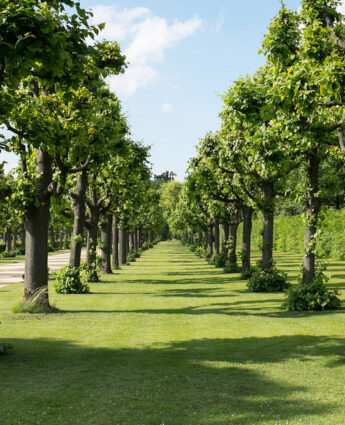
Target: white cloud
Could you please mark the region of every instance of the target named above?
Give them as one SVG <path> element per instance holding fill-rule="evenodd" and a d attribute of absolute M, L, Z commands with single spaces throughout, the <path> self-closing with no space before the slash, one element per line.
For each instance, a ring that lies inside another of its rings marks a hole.
<path fill-rule="evenodd" d="M 100 37 L 121 42 L 121 46 L 125 45 L 127 47 L 123 50 L 129 65 L 124 75 L 117 76 L 110 79 L 110 86 L 116 91 L 118 95 L 127 97 L 133 95 L 139 87 L 144 87 L 153 83 L 158 74 L 157 70 L 151 66 L 163 61 L 167 50 L 176 47 L 178 43 L 189 37 L 202 27 L 203 21 L 196 16 L 188 20 L 184 21 L 175 20 L 170 26 L 166 19 L 153 15 L 148 8 L 138 7 L 118 11 L 115 6 L 108 6 L 98 5 L 93 10 L 94 15 L 92 23 L 100 23 L 104 22 L 106 26 Z"/>
<path fill-rule="evenodd" d="M 225 9 L 223 8 L 219 13 L 217 22 L 216 23 L 215 28 L 215 32 L 218 33 L 221 31 L 224 25 L 225 21 Z"/>
<path fill-rule="evenodd" d="M 162 112 L 169 113 L 173 111 L 173 107 L 172 105 L 168 103 L 164 103 L 162 106 Z"/>

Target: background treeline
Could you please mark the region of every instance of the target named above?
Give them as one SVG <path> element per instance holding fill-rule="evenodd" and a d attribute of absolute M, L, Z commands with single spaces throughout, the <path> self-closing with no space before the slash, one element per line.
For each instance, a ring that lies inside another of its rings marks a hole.
<path fill-rule="evenodd" d="M 190 160 L 185 184 L 180 189 L 169 223 L 172 233 L 186 242 L 200 255 L 206 255 L 210 261 L 217 265 L 223 264 L 226 270 L 234 272 L 239 270 L 236 253 L 238 226 L 242 223 L 241 273 L 244 278 L 249 278 L 248 287 L 254 292 L 287 290 L 287 308 L 294 310 L 319 310 L 337 308 L 341 305 L 336 293 L 328 291 L 320 258 L 340 252 L 342 229 L 339 223 L 344 205 L 344 160 L 345 144 L 343 130 L 345 122 L 345 18 L 338 10 L 339 0 L 303 0 L 297 12 L 283 6 L 270 25 L 261 48 L 267 62 L 254 75 L 243 77 L 233 83 L 223 97 L 223 108 L 220 113 L 221 127 L 218 132 L 206 134 L 197 147 L 197 155 Z M 303 253 L 303 270 L 297 285 L 289 287 L 285 274 L 280 272 L 274 264 L 273 251 L 275 247 Z M 254 268 L 251 262 L 252 239 L 261 249 L 261 260 Z"/>
<path fill-rule="evenodd" d="M 99 272 L 111 273 L 113 269 L 140 255 L 141 251 L 151 246 L 164 231 L 165 225 L 159 202 L 159 190 L 153 186 L 149 160 L 149 149 L 134 141 L 119 99 L 109 88 L 106 82 L 107 77 L 125 72 L 127 65 L 118 43 L 100 39 L 104 24 L 94 26 L 90 24 L 91 13 L 81 8 L 79 3 L 72 0 L 21 0 L 15 2 L 5 0 L 0 3 L 0 126 L 8 131 L 1 136 L 0 148 L 17 154 L 19 158 L 18 168 L 5 175 L 3 163 L 0 168 L 0 221 L 3 231 L 6 255 L 25 254 L 25 266 L 23 304 L 18 308 L 26 310 L 28 305 L 49 310 L 47 251 L 64 248 L 70 248 L 69 266 L 60 273 L 56 289 L 61 292 L 86 292 L 86 281 L 97 281 Z M 86 262 L 81 262 L 82 246 L 86 246 Z"/>

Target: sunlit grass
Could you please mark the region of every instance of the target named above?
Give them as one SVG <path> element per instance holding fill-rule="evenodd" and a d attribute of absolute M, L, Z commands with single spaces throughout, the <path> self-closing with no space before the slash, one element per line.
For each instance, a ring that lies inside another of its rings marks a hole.
<path fill-rule="evenodd" d="M 14 285 L 0 289 L 0 342 L 13 342 L 14 352 L 0 357 L 1 401 L 1 425 L 31 424 L 158 425 L 297 424 L 345 424 L 345 312 L 293 313 L 281 310 L 284 294 L 252 294 L 247 291 L 246 283 L 239 280 L 239 275 L 225 275 L 175 242 L 163 242 L 135 262 L 112 275 L 102 276 L 103 283 L 91 284 L 91 293 L 83 295 L 57 295 L 51 291 L 51 299 L 61 313 L 46 315 L 11 314 L 10 308 L 21 298 L 22 286 Z M 293 281 L 297 277 L 301 257 L 277 252 L 275 256 L 279 268 L 288 271 Z M 336 276 L 329 285 L 345 291 L 345 262 L 331 262 L 329 274 Z"/>

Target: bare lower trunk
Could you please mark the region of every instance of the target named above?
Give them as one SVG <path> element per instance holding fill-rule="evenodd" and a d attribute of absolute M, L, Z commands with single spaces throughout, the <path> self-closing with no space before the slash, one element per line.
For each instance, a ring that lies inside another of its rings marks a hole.
<path fill-rule="evenodd" d="M 96 262 L 97 252 L 97 242 L 98 228 L 98 224 L 99 218 L 97 214 L 92 214 L 89 224 L 88 232 L 89 238 L 88 236 L 87 256 L 87 260 L 89 264 L 95 266 Z"/>
<path fill-rule="evenodd" d="M 222 230 L 222 241 L 221 250 L 222 254 L 223 254 L 227 256 L 228 252 L 229 233 L 229 225 L 226 221 L 224 224 L 223 222 L 221 226 Z"/>
<path fill-rule="evenodd" d="M 25 241 L 26 233 L 25 226 L 23 223 L 22 228 L 20 235 L 21 244 L 21 248 L 25 248 Z"/>
<path fill-rule="evenodd" d="M 12 238 L 13 248 L 15 251 L 17 248 L 17 235 L 18 234 L 14 233 Z"/>
<path fill-rule="evenodd" d="M 54 251 L 56 246 L 55 236 L 55 232 L 53 227 L 51 225 L 50 227 L 50 236 L 51 246 Z"/>
<path fill-rule="evenodd" d="M 59 234 L 59 249 L 60 251 L 63 250 L 64 246 L 64 232 L 61 230 Z"/>
<path fill-rule="evenodd" d="M 263 189 L 265 204 L 265 209 L 263 212 L 263 236 L 262 259 L 263 267 L 267 270 L 271 268 L 273 263 L 273 238 L 274 216 L 274 196 L 275 198 L 274 189 L 274 184 L 271 182 L 267 182 L 263 184 Z"/>
<path fill-rule="evenodd" d="M 133 233 L 133 240 L 134 246 L 134 250 L 138 250 L 138 242 L 137 231 L 136 229 Z"/>
<path fill-rule="evenodd" d="M 11 251 L 12 249 L 12 236 L 10 230 L 7 228 L 4 233 L 5 247 L 7 252 Z"/>
<path fill-rule="evenodd" d="M 101 272 L 103 273 L 110 274 L 112 273 L 111 264 L 111 247 L 112 225 L 112 216 L 107 216 L 102 223 L 101 228 L 101 245 L 102 243 L 101 254 L 102 259 Z"/>
<path fill-rule="evenodd" d="M 220 250 L 219 230 L 219 223 L 217 220 L 214 225 L 214 254 L 217 255 L 219 254 Z"/>
<path fill-rule="evenodd" d="M 69 263 L 70 267 L 79 267 L 81 260 L 81 254 L 83 242 L 83 236 L 85 223 L 86 199 L 86 194 L 88 179 L 86 171 L 83 171 L 78 177 L 73 199 L 74 221 L 70 252 Z"/>
<path fill-rule="evenodd" d="M 119 239 L 118 220 L 117 218 L 114 214 L 113 218 L 112 245 L 112 259 L 114 269 L 119 267 Z"/>
<path fill-rule="evenodd" d="M 229 262 L 234 265 L 237 264 L 237 252 L 236 254 L 237 246 L 237 232 L 239 224 L 239 222 L 234 222 L 229 224 Z"/>
<path fill-rule="evenodd" d="M 42 304 L 49 305 L 48 292 L 48 239 L 49 219 L 50 197 L 47 193 L 47 189 L 52 179 L 52 174 L 51 161 L 49 155 L 39 149 L 37 153 L 37 174 L 40 176 L 38 182 L 38 192 L 40 200 L 40 204 L 38 207 L 34 206 L 28 211 L 25 217 L 26 238 L 25 251 L 26 251 L 25 262 L 24 296 L 24 300 L 31 299 L 37 290 L 42 290 L 41 294 L 36 300 L 36 304 Z"/>
<path fill-rule="evenodd" d="M 207 254 L 208 258 L 211 258 L 213 255 L 213 227 L 211 222 L 209 222 L 207 226 Z"/>
<path fill-rule="evenodd" d="M 120 228 L 119 231 L 119 260 L 120 264 L 126 264 L 127 262 L 127 240 L 126 229 L 122 228 Z"/>
<path fill-rule="evenodd" d="M 307 157 L 307 174 L 308 178 L 307 187 L 306 205 L 307 211 L 307 220 L 304 237 L 304 252 L 303 275 L 303 283 L 307 285 L 311 284 L 315 277 L 315 243 L 316 245 L 315 237 L 317 229 L 317 224 L 320 207 L 320 201 L 317 195 L 319 186 L 319 181 L 318 183 L 320 161 L 317 154 L 309 154 Z"/>
<path fill-rule="evenodd" d="M 251 239 L 252 223 L 252 219 L 253 209 L 247 206 L 243 206 L 243 228 L 242 251 L 242 274 L 244 274 L 250 270 L 251 250 Z"/>

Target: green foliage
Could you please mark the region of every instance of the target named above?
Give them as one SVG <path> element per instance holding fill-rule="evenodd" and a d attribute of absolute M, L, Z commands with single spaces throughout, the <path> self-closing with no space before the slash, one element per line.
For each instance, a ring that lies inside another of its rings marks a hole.
<path fill-rule="evenodd" d="M 14 348 L 12 344 L 4 343 L 0 342 L 0 356 L 1 354 L 5 354 L 7 353 Z"/>
<path fill-rule="evenodd" d="M 82 280 L 86 282 L 98 282 L 99 280 L 97 272 L 99 270 L 96 265 L 90 265 L 86 260 L 82 260 L 80 266 L 80 275 Z"/>
<path fill-rule="evenodd" d="M 255 292 L 277 292 L 285 290 L 290 286 L 287 282 L 287 274 L 278 270 L 274 265 L 269 269 L 265 269 L 261 261 L 259 261 L 253 271 L 247 285 L 250 291 Z"/>
<path fill-rule="evenodd" d="M 2 252 L 1 257 L 4 258 L 12 258 L 16 257 L 17 253 L 17 251 L 16 250 L 12 250 L 10 251 L 6 251 Z"/>
<path fill-rule="evenodd" d="M 130 250 L 127 257 L 128 262 L 132 262 L 136 261 L 137 258 L 140 258 L 141 254 L 139 250 Z"/>
<path fill-rule="evenodd" d="M 199 247 L 196 247 L 194 251 L 195 255 L 201 258 L 207 258 L 207 249 L 202 246 L 197 246 Z"/>
<path fill-rule="evenodd" d="M 241 267 L 236 263 L 232 263 L 228 261 L 227 262 L 224 267 L 224 272 L 227 273 L 239 273 L 241 271 Z"/>
<path fill-rule="evenodd" d="M 216 255 L 214 255 L 208 260 L 209 264 L 213 265 L 217 268 L 221 268 L 226 266 L 227 258 L 226 254 L 220 253 Z"/>
<path fill-rule="evenodd" d="M 80 275 L 79 269 L 75 267 L 66 266 L 56 273 L 56 280 L 54 284 L 54 288 L 57 293 L 64 294 L 77 294 L 88 293 L 90 290 L 89 286 L 84 282 Z"/>
<path fill-rule="evenodd" d="M 336 310 L 341 308 L 341 302 L 338 297 L 339 293 L 337 290 L 329 291 L 326 286 L 327 278 L 321 269 L 318 269 L 315 275 L 313 282 L 309 285 L 304 285 L 300 280 L 298 284 L 289 288 L 286 294 L 286 302 L 282 305 L 290 311 L 313 311 Z"/>

